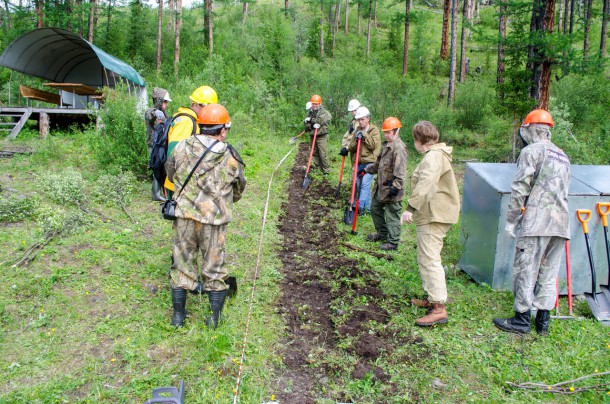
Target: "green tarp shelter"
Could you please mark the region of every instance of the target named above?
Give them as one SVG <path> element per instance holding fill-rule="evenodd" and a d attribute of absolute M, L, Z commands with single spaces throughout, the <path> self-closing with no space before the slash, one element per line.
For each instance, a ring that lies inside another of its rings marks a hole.
<path fill-rule="evenodd" d="M 63 29 L 55 28 L 41 28 L 29 32 L 18 38 L 9 45 L 0 56 L 0 65 L 19 72 L 53 82 L 64 83 L 78 83 L 97 88 L 105 86 L 114 87 L 117 83 L 126 81 L 129 86 L 145 87 L 145 81 L 131 66 L 105 52 L 74 33 Z"/>

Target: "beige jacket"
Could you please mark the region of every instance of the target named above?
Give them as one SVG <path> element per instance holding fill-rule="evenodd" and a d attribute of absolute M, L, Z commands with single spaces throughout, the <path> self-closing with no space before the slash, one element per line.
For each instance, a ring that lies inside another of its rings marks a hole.
<path fill-rule="evenodd" d="M 415 169 L 411 177 L 411 193 L 409 198 L 407 210 L 413 213 L 415 225 L 422 225 L 432 223 L 454 224 L 458 222 L 460 207 L 460 197 L 457 182 L 451 164 L 452 147 L 448 146 L 444 143 L 439 143 L 432 146 Z"/>
<path fill-rule="evenodd" d="M 359 128 L 354 132 L 349 144 L 348 150 L 351 152 L 356 153 L 357 149 L 357 144 L 356 133 L 362 130 L 363 134 L 358 164 L 374 163 L 379 155 L 381 150 L 381 137 L 379 129 L 374 125 L 370 123 L 368 131 L 365 131 Z"/>

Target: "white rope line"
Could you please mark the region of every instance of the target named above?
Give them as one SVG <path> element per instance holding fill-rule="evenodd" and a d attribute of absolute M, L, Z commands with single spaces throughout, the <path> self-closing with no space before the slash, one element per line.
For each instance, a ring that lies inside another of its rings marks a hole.
<path fill-rule="evenodd" d="M 294 149 L 294 146 L 282 159 L 272 172 L 269 180 L 266 199 L 262 221 L 262 225 L 259 242 L 253 282 L 252 286 L 245 332 L 243 342 L 238 374 L 236 384 L 234 391 L 234 396 L 233 403 L 236 404 L 239 391 L 239 387 L 241 379 L 246 347 L 252 310 L 253 306 L 255 288 L 258 275 L 264 233 L 270 196 L 270 191 L 273 179 L 275 173 Z"/>

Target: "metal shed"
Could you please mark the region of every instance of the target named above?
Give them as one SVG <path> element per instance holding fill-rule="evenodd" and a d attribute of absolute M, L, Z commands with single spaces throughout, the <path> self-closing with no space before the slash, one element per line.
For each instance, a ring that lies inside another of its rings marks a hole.
<path fill-rule="evenodd" d="M 516 240 L 509 237 L 504 230 L 512 180 L 516 171 L 516 164 L 492 163 L 467 163 L 464 176 L 461 224 L 461 239 L 463 246 L 463 253 L 459 263 L 459 267 L 480 283 L 486 283 L 496 290 L 512 290 L 512 267 L 515 251 Z M 610 166 L 579 166 L 573 165 L 568 199 L 570 215 L 570 244 L 573 294 L 580 294 L 591 291 L 591 277 L 584 237 L 582 228 L 576 217 L 576 209 L 590 209 L 593 213 L 589 226 L 598 284 L 608 284 L 608 266 L 606 258 L 603 230 L 601 219 L 595 209 L 597 202 L 610 202 Z M 565 255 L 559 273 L 561 293 L 566 293 L 565 284 Z"/>

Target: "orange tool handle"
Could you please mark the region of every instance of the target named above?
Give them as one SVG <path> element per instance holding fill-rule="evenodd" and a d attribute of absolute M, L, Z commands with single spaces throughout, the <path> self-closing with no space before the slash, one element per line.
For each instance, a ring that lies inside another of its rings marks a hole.
<path fill-rule="evenodd" d="M 521 207 L 521 214 L 523 215 L 526 209 L 525 207 Z"/>
<path fill-rule="evenodd" d="M 583 232 L 588 235 L 588 230 L 587 223 L 591 218 L 591 210 L 585 209 L 577 209 L 576 214 L 577 212 L 577 217 L 579 221 L 582 225 L 583 227 Z M 583 218 L 582 215 L 586 215 L 586 218 Z"/>
<path fill-rule="evenodd" d="M 599 215 L 601 216 L 602 220 L 603 227 L 608 227 L 608 220 L 607 216 L 610 212 L 610 202 L 598 202 L 596 206 L 596 209 Z M 606 208 L 604 209 L 606 210 L 602 210 L 602 207 Z"/>

